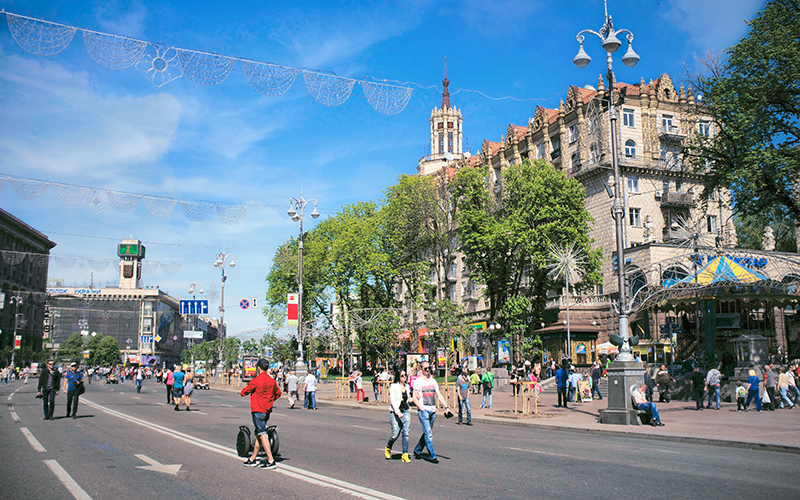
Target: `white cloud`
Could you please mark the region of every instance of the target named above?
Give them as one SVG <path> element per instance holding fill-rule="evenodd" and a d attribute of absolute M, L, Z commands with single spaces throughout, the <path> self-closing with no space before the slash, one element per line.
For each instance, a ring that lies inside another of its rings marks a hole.
<path fill-rule="evenodd" d="M 148 13 L 147 8 L 138 1 L 132 2 L 122 2 L 108 1 L 97 7 L 97 17 L 102 29 L 112 34 L 134 37 L 140 36 L 144 32 L 143 27 Z"/>
<path fill-rule="evenodd" d="M 0 149 L 4 168 L 16 171 L 31 169 L 48 172 L 81 173 L 88 176 L 109 177 L 109 166 L 131 166 L 158 161 L 170 148 L 180 120 L 181 105 L 173 96 L 164 93 L 150 94 L 143 97 L 135 97 L 128 95 L 102 94 L 91 86 L 87 72 L 70 72 L 58 63 L 46 60 L 5 54 L 0 50 L 0 87 L 4 95 L 4 105 L 0 113 Z"/>
<path fill-rule="evenodd" d="M 483 35 L 498 38 L 506 37 L 510 34 L 515 34 L 530 28 L 529 17 L 540 10 L 540 2 L 536 0 L 465 0 L 459 3 L 458 12 L 468 25 L 480 31 Z"/>
<path fill-rule="evenodd" d="M 672 0 L 668 10 L 662 14 L 665 19 L 672 24 L 671 29 L 676 29 L 688 33 L 691 44 L 697 49 L 698 53 L 704 53 L 708 51 L 718 52 L 735 44 L 747 34 L 748 28 L 744 21 L 754 18 L 759 10 L 763 9 L 765 2 L 761 0 L 707 0 L 700 2 L 696 0 Z"/>

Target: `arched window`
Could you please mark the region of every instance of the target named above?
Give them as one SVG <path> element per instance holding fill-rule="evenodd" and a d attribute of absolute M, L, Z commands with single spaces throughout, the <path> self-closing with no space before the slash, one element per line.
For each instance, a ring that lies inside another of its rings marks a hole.
<path fill-rule="evenodd" d="M 636 158 L 636 143 L 632 140 L 628 139 L 625 143 L 625 156 L 629 158 Z"/>

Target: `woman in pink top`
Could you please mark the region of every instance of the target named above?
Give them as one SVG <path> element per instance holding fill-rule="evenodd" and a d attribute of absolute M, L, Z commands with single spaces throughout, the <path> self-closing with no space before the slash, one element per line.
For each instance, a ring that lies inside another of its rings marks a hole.
<path fill-rule="evenodd" d="M 167 369 L 165 376 L 165 381 L 167 392 L 167 403 L 168 405 L 172 403 L 173 377 L 173 370 Z"/>

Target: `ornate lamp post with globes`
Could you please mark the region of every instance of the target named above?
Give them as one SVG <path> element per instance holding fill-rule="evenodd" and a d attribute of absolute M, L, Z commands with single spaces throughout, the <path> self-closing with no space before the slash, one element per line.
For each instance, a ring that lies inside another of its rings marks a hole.
<path fill-rule="evenodd" d="M 318 200 L 314 199 L 304 200 L 301 186 L 301 195 L 299 199 L 293 197 L 290 200 L 290 209 L 286 212 L 292 220 L 300 223 L 300 230 L 298 244 L 298 328 L 297 334 L 299 349 L 299 356 L 295 366 L 296 375 L 299 377 L 307 373 L 307 366 L 304 361 L 303 350 L 303 322 L 302 318 L 303 296 L 303 247 L 304 233 L 303 228 L 304 214 L 304 210 L 307 204 L 313 203 L 314 208 L 311 214 L 312 218 L 317 219 L 320 215 L 317 209 Z M 313 346 L 309 346 L 312 353 L 313 353 Z"/>
<path fill-rule="evenodd" d="M 583 30 L 577 34 L 576 39 L 580 45 L 578 54 L 574 57 L 573 62 L 578 68 L 586 68 L 592 59 L 583 48 L 584 34 L 591 34 L 598 37 L 606 54 L 606 60 L 608 85 L 611 150 L 612 164 L 615 178 L 613 212 L 616 232 L 617 271 L 619 294 L 618 322 L 619 326 L 619 353 L 609 369 L 609 385 L 608 410 L 600 410 L 601 422 L 611 424 L 638 425 L 639 421 L 629 393 L 629 388 L 634 382 L 641 381 L 643 372 L 640 365 L 634 361 L 630 348 L 629 319 L 630 305 L 627 300 L 626 290 L 623 227 L 624 212 L 621 189 L 620 170 L 618 159 L 617 132 L 617 113 L 614 95 L 616 80 L 613 71 L 613 62 L 612 55 L 622 46 L 617 34 L 625 34 L 628 45 L 628 49 L 621 59 L 624 66 L 633 67 L 638 63 L 639 57 L 632 49 L 633 33 L 626 29 L 614 30 L 612 18 L 608 13 L 607 4 L 604 0 L 605 12 L 605 21 L 599 31 Z"/>
<path fill-rule="evenodd" d="M 221 293 L 220 318 L 219 333 L 218 337 L 219 341 L 219 361 L 217 367 L 217 372 L 220 376 L 224 372 L 225 366 L 223 359 L 224 348 L 226 333 L 224 319 L 224 314 L 225 310 L 224 305 L 224 290 L 227 277 L 225 274 L 226 259 L 230 258 L 230 267 L 235 268 L 234 255 L 232 254 L 227 254 L 223 245 L 223 251 L 217 254 L 215 261 L 214 266 L 221 269 L 222 276 L 221 281 Z"/>

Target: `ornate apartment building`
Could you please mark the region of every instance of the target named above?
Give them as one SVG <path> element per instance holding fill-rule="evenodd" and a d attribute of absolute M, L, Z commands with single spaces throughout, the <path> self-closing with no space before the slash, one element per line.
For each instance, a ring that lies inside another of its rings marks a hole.
<path fill-rule="evenodd" d="M 615 82 L 614 93 L 618 116 L 617 136 L 625 216 L 624 231 L 625 263 L 628 274 L 635 280 L 642 274 L 636 272 L 669 257 L 685 253 L 688 245 L 736 247 L 736 236 L 726 193 L 715 193 L 703 209 L 699 201 L 703 186 L 700 177 L 682 156 L 682 149 L 696 134 L 714 135 L 713 125 L 689 89 L 676 88 L 668 75 L 664 74 L 654 81 L 631 84 Z M 418 175 L 435 175 L 440 183 L 446 183 L 464 166 L 489 165 L 493 183 L 501 182 L 504 167 L 525 160 L 543 159 L 582 184 L 586 191 L 586 207 L 594 220 L 591 233 L 595 246 L 603 250 L 602 273 L 605 282 L 590 295 L 571 297 L 573 331 L 584 331 L 597 342 L 605 340 L 617 327 L 611 300 L 617 294 L 615 228 L 611 213 L 614 185 L 611 155 L 608 92 L 601 77 L 596 88 L 571 86 L 557 109 L 537 107 L 527 126 L 509 125 L 500 142 L 484 141 L 478 155 L 464 153 L 460 144 L 463 132 L 461 111 L 451 108 L 445 75 L 442 106 L 431 113 L 431 154 L 421 159 L 417 169 Z M 462 306 L 476 320 L 488 320 L 488 305 L 481 295 L 481 289 L 471 280 L 464 257 L 457 252 L 447 267 L 447 284 L 441 292 Z M 557 320 L 543 330 L 557 341 L 564 329 L 558 314 L 565 306 L 563 294 L 555 292 L 548 306 Z M 653 325 L 638 325 L 642 331 L 651 331 Z M 635 318 L 631 321 L 648 322 L 647 318 Z M 573 340 L 572 353 L 579 347 Z"/>

